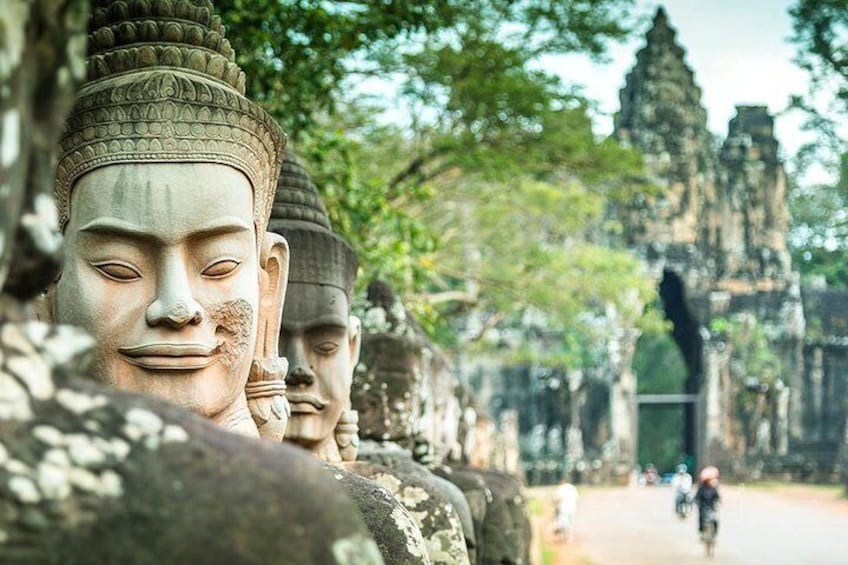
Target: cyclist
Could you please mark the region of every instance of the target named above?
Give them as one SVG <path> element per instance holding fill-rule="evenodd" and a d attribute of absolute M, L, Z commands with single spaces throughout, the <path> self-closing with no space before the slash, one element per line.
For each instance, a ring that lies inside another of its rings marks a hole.
<path fill-rule="evenodd" d="M 675 505 L 675 510 L 681 518 L 685 518 L 688 514 L 690 500 L 689 499 L 693 483 L 693 478 L 688 472 L 688 468 L 684 463 L 677 466 L 675 475 L 672 477 L 671 484 L 674 495 Z"/>
<path fill-rule="evenodd" d="M 698 506 L 699 512 L 699 532 L 703 535 L 707 518 L 711 519 L 714 523 L 715 528 L 713 533 L 717 533 L 718 527 L 718 520 L 716 512 L 720 499 L 718 488 L 718 482 L 719 472 L 717 468 L 713 466 L 708 466 L 701 471 L 700 476 L 700 485 L 695 495 L 694 499 Z"/>

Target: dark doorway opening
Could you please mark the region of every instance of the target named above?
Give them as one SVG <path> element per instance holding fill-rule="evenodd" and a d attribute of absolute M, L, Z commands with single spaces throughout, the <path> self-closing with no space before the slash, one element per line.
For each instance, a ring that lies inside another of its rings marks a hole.
<path fill-rule="evenodd" d="M 678 464 L 687 462 L 687 453 L 684 448 L 684 434 L 676 433 L 684 420 L 685 404 L 640 404 L 639 408 L 638 435 L 638 447 L 637 460 L 643 469 L 649 464 L 653 464 L 660 473 L 672 473 Z"/>
<path fill-rule="evenodd" d="M 699 394 L 703 375 L 703 342 L 700 332 L 700 324 L 688 304 L 683 283 L 679 276 L 667 268 L 663 273 L 663 278 L 660 284 L 659 291 L 666 317 L 673 325 L 672 335 L 684 359 L 688 372 L 683 392 L 687 394 Z M 697 431 L 698 427 L 696 408 L 695 403 L 687 403 L 684 407 L 684 452 L 694 457 L 698 449 Z"/>
<path fill-rule="evenodd" d="M 634 366 L 638 380 L 637 460 L 642 465 L 653 463 L 662 472 L 671 472 L 676 464 L 684 462 L 694 467 L 698 450 L 698 415 L 697 396 L 700 390 L 702 377 L 702 342 L 699 323 L 688 304 L 683 283 L 679 276 L 671 270 L 664 270 L 659 290 L 663 315 L 673 325 L 670 333 L 644 334 L 637 344 Z"/>

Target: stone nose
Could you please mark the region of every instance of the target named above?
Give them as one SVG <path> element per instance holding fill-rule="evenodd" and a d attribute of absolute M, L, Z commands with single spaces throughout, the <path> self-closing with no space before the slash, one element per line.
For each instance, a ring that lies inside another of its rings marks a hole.
<path fill-rule="evenodd" d="M 315 376 L 313 371 L 308 367 L 302 364 L 299 364 L 289 371 L 286 380 L 287 385 L 292 387 L 301 386 L 309 386 L 315 383 Z"/>
<path fill-rule="evenodd" d="M 189 324 L 199 324 L 203 319 L 203 308 L 194 298 L 189 280 L 184 269 L 174 261 L 166 262 L 158 283 L 156 297 L 146 310 L 146 321 L 149 326 L 165 326 L 175 328 L 180 328 Z"/>
<path fill-rule="evenodd" d="M 156 301 L 148 308 L 146 317 L 148 325 L 153 326 L 164 325 L 175 328 L 179 328 L 189 324 L 199 324 L 202 320 L 202 313 L 200 305 L 196 301 L 192 300 L 188 302 L 184 301 L 178 301 L 166 306 L 161 304 Z"/>
<path fill-rule="evenodd" d="M 315 375 L 307 360 L 302 340 L 296 337 L 289 339 L 285 350 L 290 368 L 286 378 L 286 384 L 293 387 L 298 385 L 307 386 L 312 385 L 315 381 Z"/>

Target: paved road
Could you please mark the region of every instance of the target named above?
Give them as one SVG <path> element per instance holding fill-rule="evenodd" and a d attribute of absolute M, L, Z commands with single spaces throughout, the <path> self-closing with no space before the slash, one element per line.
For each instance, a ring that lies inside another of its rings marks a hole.
<path fill-rule="evenodd" d="M 579 549 L 579 561 L 600 565 L 704 564 L 709 563 L 733 565 L 807 565 L 848 564 L 848 500 L 837 499 L 833 492 L 808 487 L 752 488 L 722 486 L 721 524 L 715 558 L 711 561 L 705 557 L 696 530 L 695 513 L 683 522 L 674 516 L 671 490 L 667 487 L 633 489 L 594 488 L 583 489 L 575 527 L 575 543 L 560 547 L 567 554 Z"/>

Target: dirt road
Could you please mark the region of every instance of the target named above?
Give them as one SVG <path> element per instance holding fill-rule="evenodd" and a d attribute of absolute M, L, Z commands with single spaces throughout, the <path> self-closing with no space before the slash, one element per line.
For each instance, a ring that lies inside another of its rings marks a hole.
<path fill-rule="evenodd" d="M 622 488 L 582 488 L 573 541 L 566 544 L 547 539 L 537 558 L 540 563 L 557 565 L 574 564 L 616 565 L 705 564 L 750 565 L 813 565 L 848 564 L 848 500 L 837 498 L 836 490 L 802 486 L 776 487 L 722 487 L 723 502 L 716 555 L 712 561 L 705 558 L 696 531 L 696 512 L 685 521 L 674 516 L 671 489 L 666 487 L 632 489 Z M 539 535 L 543 537 L 553 490 L 533 491 L 539 501 L 539 514 L 545 518 L 537 518 Z"/>

